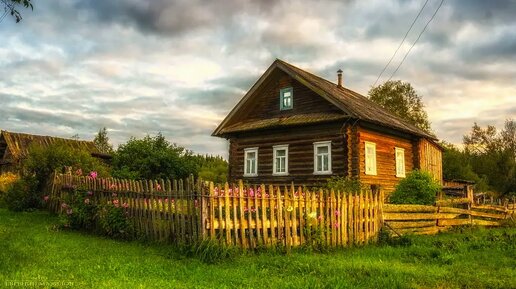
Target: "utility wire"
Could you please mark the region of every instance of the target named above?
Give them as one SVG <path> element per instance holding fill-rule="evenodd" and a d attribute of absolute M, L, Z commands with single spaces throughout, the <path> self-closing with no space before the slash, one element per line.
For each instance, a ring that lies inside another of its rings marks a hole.
<path fill-rule="evenodd" d="M 388 80 L 389 82 L 399 69 L 405 60 L 412 49 L 418 41 L 423 33 L 424 33 L 426 29 L 430 23 L 434 18 L 441 7 L 444 1 L 445 0 L 441 0 L 440 4 L 439 5 L 436 10 L 432 16 L 426 24 L 421 32 L 415 41 L 405 55 L 402 60 L 399 64 L 395 70 L 391 75 Z"/>
<path fill-rule="evenodd" d="M 426 0 L 424 4 L 421 8 L 419 12 L 413 21 L 403 38 L 401 42 L 392 56 L 381 72 L 380 74 L 374 83 L 373 86 L 374 87 L 387 68 L 390 64 L 394 58 L 406 39 L 406 38 L 413 27 L 415 23 L 419 17 L 426 6 L 429 0 Z"/>

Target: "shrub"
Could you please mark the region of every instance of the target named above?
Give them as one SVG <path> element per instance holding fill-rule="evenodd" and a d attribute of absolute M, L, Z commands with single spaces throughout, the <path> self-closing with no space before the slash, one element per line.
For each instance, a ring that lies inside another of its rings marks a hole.
<path fill-rule="evenodd" d="M 62 205 L 63 213 L 61 216 L 61 225 L 66 228 L 79 229 L 93 230 L 95 228 L 97 209 L 91 198 L 92 196 L 92 192 L 79 191 L 75 191 L 65 195 L 69 197 L 60 200 Z"/>
<path fill-rule="evenodd" d="M 72 167 L 74 172 L 81 175 L 83 171 L 96 171 L 99 177 L 103 177 L 110 176 L 107 167 L 99 160 L 91 156 L 88 152 L 74 149 L 64 143 L 58 142 L 45 147 L 34 145 L 30 147 L 28 157 L 21 162 L 21 176 L 20 183 L 11 189 L 6 196 L 5 200 L 7 207 L 17 211 L 33 209 L 41 207 L 42 203 L 43 195 L 49 183 L 51 175 L 55 170 L 59 170 L 66 166 Z"/>
<path fill-rule="evenodd" d="M 14 182 L 9 188 L 6 193 L 4 197 L 4 201 L 8 209 L 14 211 L 23 211 L 28 209 L 40 207 L 42 203 L 42 199 L 37 192 L 37 180 L 33 177 L 25 177 Z"/>
<path fill-rule="evenodd" d="M 435 203 L 437 194 L 440 192 L 441 188 L 440 184 L 435 181 L 429 173 L 423 171 L 415 170 L 407 175 L 407 177 L 399 182 L 395 190 L 391 195 L 389 199 L 391 203 L 398 204 L 412 204 L 431 205 Z"/>
<path fill-rule="evenodd" d="M 128 212 L 124 206 L 119 204 L 117 200 L 113 200 L 113 202 L 109 201 L 105 204 L 98 205 L 97 210 L 98 222 L 100 226 L 101 233 L 107 236 L 118 239 L 129 239 L 132 235 L 132 226 L 127 216 Z"/>
<path fill-rule="evenodd" d="M 19 179 L 19 176 L 13 173 L 9 172 L 1 174 L 0 175 L 0 205 L 3 205 L 5 202 L 5 196 L 10 187 Z"/>
<path fill-rule="evenodd" d="M 355 193 L 360 192 L 361 188 L 363 188 L 363 186 L 359 179 L 353 179 L 345 177 L 338 177 L 334 176 L 327 180 L 327 182 L 324 186 L 325 189 L 343 192 L 350 192 Z"/>

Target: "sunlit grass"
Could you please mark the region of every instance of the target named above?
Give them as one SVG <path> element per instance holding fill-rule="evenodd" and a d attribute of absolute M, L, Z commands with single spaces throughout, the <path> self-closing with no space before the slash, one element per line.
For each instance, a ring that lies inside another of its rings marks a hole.
<path fill-rule="evenodd" d="M 12 213 L 0 208 L 0 287 L 5 287 L 13 281 L 37 281 L 47 285 L 50 281 L 72 282 L 74 288 L 516 288 L 516 229 L 467 230 L 433 236 L 412 237 L 412 245 L 395 247 L 389 246 L 370 246 L 363 248 L 353 248 L 321 254 L 298 251 L 288 256 L 278 253 L 263 253 L 239 255 L 231 259 L 226 259 L 214 264 L 207 264 L 194 257 L 186 257 L 174 246 L 146 245 L 136 242 L 121 242 L 79 232 L 57 231 L 52 228 L 57 219 L 44 212 Z"/>

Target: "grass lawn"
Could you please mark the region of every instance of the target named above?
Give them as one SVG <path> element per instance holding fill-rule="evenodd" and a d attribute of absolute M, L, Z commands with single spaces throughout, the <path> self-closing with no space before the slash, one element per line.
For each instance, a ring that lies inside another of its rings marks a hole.
<path fill-rule="evenodd" d="M 82 288 L 516 288 L 516 229 L 465 230 L 461 233 L 450 233 L 433 236 L 411 237 L 412 244 L 405 246 L 373 246 L 341 250 L 324 254 L 296 252 L 288 256 L 277 253 L 268 253 L 241 255 L 231 260 L 224 260 L 216 264 L 206 264 L 195 258 L 186 258 L 170 246 L 146 245 L 136 242 L 120 242 L 78 232 L 55 231 L 51 228 L 58 220 L 45 212 L 13 213 L 0 208 L 0 288 L 13 288 L 13 282 L 32 281 L 40 287 L 48 286 Z M 25 288 L 27 284 L 17 288 Z"/>

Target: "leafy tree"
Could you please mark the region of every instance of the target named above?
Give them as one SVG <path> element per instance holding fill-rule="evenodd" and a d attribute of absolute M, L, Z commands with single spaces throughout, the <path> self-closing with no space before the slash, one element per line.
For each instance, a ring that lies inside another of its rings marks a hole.
<path fill-rule="evenodd" d="M 4 14 L 0 16 L 0 23 L 4 16 L 8 14 L 10 14 L 13 18 L 14 16 L 16 23 L 21 22 L 22 18 L 21 14 L 17 8 L 17 7 L 21 5 L 25 8 L 29 8 L 33 10 L 32 0 L 0 0 L 1 3 L 4 7 Z"/>
<path fill-rule="evenodd" d="M 95 137 L 93 141 L 98 150 L 103 153 L 109 154 L 113 153 L 113 147 L 109 142 L 109 138 L 107 134 L 107 130 L 105 126 L 104 128 L 100 129 Z"/>
<path fill-rule="evenodd" d="M 515 150 L 516 144 L 516 124 L 513 119 L 506 120 L 505 125 L 500 133 L 494 126 L 487 126 L 487 128 L 482 128 L 475 123 L 472 128 L 471 132 L 463 137 L 463 141 L 465 149 L 465 153 L 469 155 L 470 160 L 473 170 L 477 175 L 487 177 L 489 188 L 504 195 L 516 193 L 516 154 Z"/>
<path fill-rule="evenodd" d="M 443 142 L 440 144 L 444 147 L 443 158 L 443 178 L 449 180 L 456 179 L 474 181 L 475 183 L 475 190 L 478 192 L 483 192 L 488 190 L 488 179 L 484 176 L 481 177 L 474 172 L 471 163 L 471 156 L 467 153 L 458 149 L 457 147 L 449 143 Z"/>
<path fill-rule="evenodd" d="M 169 143 L 160 132 L 156 136 L 152 137 L 148 135 L 142 139 L 131 138 L 127 143 L 120 145 L 115 154 L 112 161 L 113 171 L 113 175 L 120 178 L 139 179 L 147 179 L 184 178 L 196 173 L 195 159 L 191 152 L 182 147 Z"/>
<path fill-rule="evenodd" d="M 422 101 L 422 97 L 417 93 L 410 83 L 406 82 L 390 80 L 378 86 L 371 88 L 368 93 L 370 99 L 392 113 L 421 129 L 429 133 L 432 133 L 430 123 Z"/>
<path fill-rule="evenodd" d="M 212 181 L 215 183 L 224 183 L 227 181 L 228 169 L 228 164 L 226 160 L 219 156 L 207 156 L 199 155 L 196 157 L 196 161 L 198 169 L 198 177 L 204 180 Z"/>

